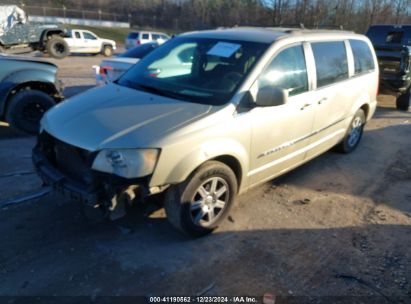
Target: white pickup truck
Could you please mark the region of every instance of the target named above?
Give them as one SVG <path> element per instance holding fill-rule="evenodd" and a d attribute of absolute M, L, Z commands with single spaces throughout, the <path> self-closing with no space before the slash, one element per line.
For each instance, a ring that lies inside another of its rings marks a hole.
<path fill-rule="evenodd" d="M 107 57 L 112 56 L 116 47 L 116 42 L 112 40 L 99 38 L 96 34 L 86 30 L 74 29 L 68 31 L 68 35 L 65 39 L 69 47 L 71 53 L 101 54 Z"/>

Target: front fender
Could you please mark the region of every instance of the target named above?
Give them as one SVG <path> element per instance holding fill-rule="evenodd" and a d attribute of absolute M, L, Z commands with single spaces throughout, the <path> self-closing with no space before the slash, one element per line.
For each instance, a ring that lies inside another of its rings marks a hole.
<path fill-rule="evenodd" d="M 192 172 L 205 162 L 222 156 L 228 156 L 236 159 L 240 165 L 241 169 L 241 176 L 246 177 L 248 170 L 248 154 L 243 144 L 232 139 L 222 138 L 206 142 L 195 147 L 191 147 L 189 151 L 184 151 L 178 147 L 165 148 L 162 152 L 154 173 L 150 181 L 150 187 L 181 183 L 187 179 Z M 239 187 L 239 191 L 243 188 L 245 180 L 243 178 Z M 168 157 L 172 156 L 172 160 Z"/>
<path fill-rule="evenodd" d="M 16 71 L 10 74 L 3 79 L 0 83 L 0 115 L 4 115 L 7 100 L 9 95 L 15 87 L 21 84 L 32 82 L 36 82 L 49 83 L 54 85 L 56 80 L 55 72 L 42 70 L 32 69 L 22 70 Z"/>

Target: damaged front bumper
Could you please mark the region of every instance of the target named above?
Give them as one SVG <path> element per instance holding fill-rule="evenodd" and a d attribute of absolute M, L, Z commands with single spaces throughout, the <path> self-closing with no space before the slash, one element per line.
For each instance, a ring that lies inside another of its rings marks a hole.
<path fill-rule="evenodd" d="M 61 160 L 60 162 L 55 158 L 62 157 L 64 162 L 68 162 L 73 159 L 72 155 L 65 156 L 58 153 L 58 141 L 49 137 L 46 141 L 39 138 L 39 142 L 32 151 L 32 159 L 35 169 L 45 185 L 50 186 L 58 193 L 67 199 L 79 201 L 90 207 L 99 208 L 111 219 L 116 219 L 125 215 L 125 206 L 141 202 L 149 195 L 147 178 L 135 179 L 127 179 L 108 174 L 102 173 L 89 169 L 89 164 L 72 162 L 68 164 L 69 170 L 67 172 L 67 166 L 61 166 Z M 61 150 L 68 154 L 74 154 L 78 148 L 70 147 Z M 77 151 L 81 154 L 85 151 Z"/>
<path fill-rule="evenodd" d="M 92 190 L 71 179 L 55 168 L 42 152 L 40 148 L 37 145 L 33 150 L 32 157 L 33 163 L 35 167 L 37 173 L 40 177 L 45 185 L 50 186 L 57 192 L 70 199 L 81 201 L 87 205 L 94 206 L 99 203 L 102 195 L 101 191 Z"/>

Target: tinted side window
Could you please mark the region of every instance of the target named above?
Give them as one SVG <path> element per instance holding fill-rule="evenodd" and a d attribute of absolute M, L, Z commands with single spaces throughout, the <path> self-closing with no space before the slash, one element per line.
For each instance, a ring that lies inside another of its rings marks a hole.
<path fill-rule="evenodd" d="M 140 46 L 135 47 L 124 53 L 118 56 L 121 57 L 134 58 L 138 58 L 140 59 L 144 57 L 156 48 L 158 47 L 158 44 L 151 43 L 147 43 Z"/>
<path fill-rule="evenodd" d="M 269 85 L 272 85 L 289 91 L 289 95 L 291 96 L 308 91 L 308 81 L 305 58 L 303 48 L 300 44 L 299 46 L 290 47 L 280 52 L 272 61 L 263 73 L 263 74 L 259 81 L 259 88 Z"/>
<path fill-rule="evenodd" d="M 80 39 L 81 39 L 81 37 L 80 32 L 75 32 L 75 38 Z"/>
<path fill-rule="evenodd" d="M 344 79 L 348 79 L 348 66 L 346 50 L 344 42 L 339 41 L 337 42 L 324 42 L 312 43 L 312 47 L 314 55 L 316 65 L 317 81 L 317 87 L 320 87 L 334 83 Z"/>
<path fill-rule="evenodd" d="M 142 33 L 142 39 L 148 40 L 149 38 L 149 34 L 148 33 L 144 33 L 143 35 Z"/>
<path fill-rule="evenodd" d="M 153 40 L 157 40 L 160 39 L 160 35 L 158 34 L 152 34 L 152 38 Z"/>
<path fill-rule="evenodd" d="M 375 68 L 372 54 L 368 44 L 363 41 L 359 40 L 350 40 L 350 43 L 354 58 L 355 74 L 359 74 L 368 72 L 372 70 Z"/>
<path fill-rule="evenodd" d="M 128 39 L 137 39 L 139 35 L 139 33 L 137 32 L 133 32 L 128 34 Z"/>

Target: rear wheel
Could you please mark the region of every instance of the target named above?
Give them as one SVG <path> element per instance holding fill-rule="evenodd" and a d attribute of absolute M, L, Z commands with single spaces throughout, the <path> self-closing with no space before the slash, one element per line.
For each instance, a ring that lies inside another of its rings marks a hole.
<path fill-rule="evenodd" d="M 340 152 L 345 153 L 349 153 L 355 150 L 359 143 L 362 137 L 364 127 L 366 120 L 364 111 L 361 109 L 359 109 L 354 116 L 351 122 L 348 130 L 344 138 L 335 148 Z"/>
<path fill-rule="evenodd" d="M 404 111 L 408 111 L 411 105 L 411 89 L 410 89 L 405 93 L 401 94 L 396 100 L 396 108 L 399 110 Z"/>
<path fill-rule="evenodd" d="M 57 59 L 61 59 L 69 55 L 69 47 L 66 41 L 61 36 L 55 35 L 48 40 L 46 45 L 46 49 L 50 56 Z"/>
<path fill-rule="evenodd" d="M 55 105 L 55 100 L 45 93 L 37 90 L 21 90 L 11 97 L 8 104 L 6 115 L 6 121 L 14 128 L 29 134 L 34 134 L 38 133 L 40 121 L 44 113 L 53 106 Z"/>
<path fill-rule="evenodd" d="M 103 47 L 102 54 L 106 57 L 111 57 L 113 54 L 113 50 L 112 46 L 108 45 L 107 45 Z"/>
<path fill-rule="evenodd" d="M 232 170 L 224 164 L 216 161 L 211 161 L 204 164 L 191 175 L 188 180 L 180 184 L 169 189 L 166 194 L 164 204 L 169 222 L 177 229 L 189 235 L 197 237 L 208 234 L 218 227 L 227 216 L 235 200 L 237 192 L 237 182 L 236 177 Z"/>

